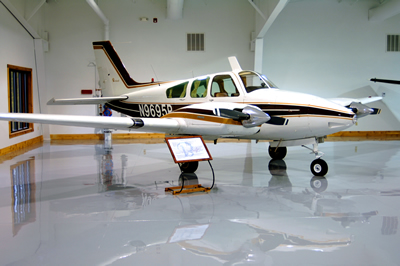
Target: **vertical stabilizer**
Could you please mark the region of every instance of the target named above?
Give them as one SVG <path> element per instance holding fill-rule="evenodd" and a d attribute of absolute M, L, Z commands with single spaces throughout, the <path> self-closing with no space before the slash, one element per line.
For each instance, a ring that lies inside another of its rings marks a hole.
<path fill-rule="evenodd" d="M 102 89 L 102 93 L 104 97 L 108 97 L 121 95 L 129 92 L 129 89 L 140 87 L 150 83 L 141 83 L 137 82 L 131 78 L 125 67 L 112 45 L 110 41 L 103 41 L 99 42 L 93 42 L 93 46 L 95 55 L 97 68 L 99 73 L 100 85 Z"/>

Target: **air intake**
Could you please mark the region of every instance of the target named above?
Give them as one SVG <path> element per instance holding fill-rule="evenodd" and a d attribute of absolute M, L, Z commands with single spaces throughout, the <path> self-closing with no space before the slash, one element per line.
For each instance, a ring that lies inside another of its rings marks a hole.
<path fill-rule="evenodd" d="M 387 35 L 387 52 L 399 52 L 400 50 L 400 45 L 399 40 L 400 35 Z"/>
<path fill-rule="evenodd" d="M 204 51 L 204 33 L 188 33 L 187 36 L 187 51 Z"/>

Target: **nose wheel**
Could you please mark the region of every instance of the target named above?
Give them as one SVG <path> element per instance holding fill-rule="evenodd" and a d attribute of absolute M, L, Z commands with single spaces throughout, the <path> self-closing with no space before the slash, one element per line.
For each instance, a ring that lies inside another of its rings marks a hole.
<path fill-rule="evenodd" d="M 313 161 L 310 166 L 310 169 L 314 176 L 324 176 L 327 174 L 328 170 L 328 164 L 322 159 L 318 158 Z"/>
<path fill-rule="evenodd" d="M 318 150 L 318 141 L 316 140 L 314 144 L 312 149 L 307 147 L 303 145 L 301 146 L 313 151 L 310 153 L 314 153 L 316 157 L 316 159 L 311 163 L 310 168 L 311 171 L 314 176 L 318 176 L 319 177 L 324 176 L 327 174 L 328 170 L 328 164 L 322 159 L 321 158 L 324 154 Z"/>

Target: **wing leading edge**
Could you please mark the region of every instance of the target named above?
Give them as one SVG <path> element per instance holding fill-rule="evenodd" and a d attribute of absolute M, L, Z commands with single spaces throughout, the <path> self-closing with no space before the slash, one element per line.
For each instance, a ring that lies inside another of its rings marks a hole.
<path fill-rule="evenodd" d="M 50 124 L 68 126 L 88 127 L 95 128 L 105 128 L 125 130 L 136 129 L 142 129 L 151 132 L 160 132 L 173 133 L 179 130 L 181 126 L 177 120 L 173 119 L 136 118 L 122 117 L 85 116 L 65 115 L 32 114 L 18 113 L 0 113 L 0 120 L 7 121 L 13 121 L 35 123 Z"/>
<path fill-rule="evenodd" d="M 53 98 L 47 102 L 47 105 L 77 105 L 98 104 L 103 104 L 111 101 L 118 100 L 124 100 L 128 99 L 128 96 L 122 95 L 123 96 L 109 97 L 104 97 L 86 98 L 82 98 L 62 99 L 57 99 Z"/>

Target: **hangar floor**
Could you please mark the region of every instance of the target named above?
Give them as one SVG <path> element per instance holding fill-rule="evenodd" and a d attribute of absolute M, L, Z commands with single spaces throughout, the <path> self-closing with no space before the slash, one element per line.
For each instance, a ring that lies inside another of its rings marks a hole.
<path fill-rule="evenodd" d="M 285 161 L 269 162 L 267 143 L 248 142 L 208 144 L 216 177 L 216 187 L 209 193 L 182 194 L 177 197 L 163 191 L 165 187 L 177 185 L 180 171 L 173 161 L 166 144 L 115 143 L 111 151 L 104 150 L 101 144 L 70 145 L 63 143 L 45 143 L 20 155 L 0 157 L 0 265 L 240 265 L 244 264 L 265 265 L 398 265 L 400 261 L 398 224 L 400 213 L 400 141 L 363 141 L 359 142 L 329 142 L 319 145 L 330 168 L 326 179 L 313 179 L 308 165 L 314 158 L 306 149 L 299 147 L 289 148 Z M 189 180 L 209 187 L 212 179 L 211 169 L 206 162 L 201 162 L 196 177 Z"/>

